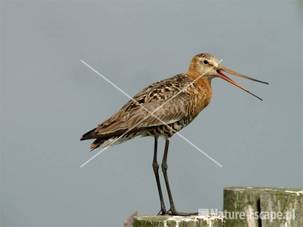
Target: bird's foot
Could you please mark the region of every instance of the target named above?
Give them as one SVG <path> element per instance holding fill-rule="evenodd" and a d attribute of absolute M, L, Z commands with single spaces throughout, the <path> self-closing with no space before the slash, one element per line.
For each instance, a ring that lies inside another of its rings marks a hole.
<path fill-rule="evenodd" d="M 161 208 L 161 210 L 156 214 L 159 216 L 168 214 L 167 213 L 167 212 L 165 208 Z"/>
<path fill-rule="evenodd" d="M 198 212 L 179 212 L 174 209 L 169 209 L 166 213 L 167 215 L 176 216 L 187 216 L 198 215 Z"/>

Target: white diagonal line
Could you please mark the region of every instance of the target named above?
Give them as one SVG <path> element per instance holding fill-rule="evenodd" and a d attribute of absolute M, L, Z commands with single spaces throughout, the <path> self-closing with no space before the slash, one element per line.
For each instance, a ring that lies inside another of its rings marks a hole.
<path fill-rule="evenodd" d="M 212 161 L 217 165 L 222 168 L 223 166 L 222 164 L 213 158 L 208 154 L 201 149 L 197 146 L 194 144 L 180 133 L 178 132 L 176 132 L 177 135 L 188 143 L 196 149 L 205 156 Z"/>
<path fill-rule="evenodd" d="M 120 91 L 132 100 L 137 103 L 151 115 L 160 121 L 164 124 L 171 129 L 171 127 L 165 122 L 160 119 L 156 116 L 154 114 L 155 112 L 172 99 L 185 90 L 193 83 L 205 74 L 203 74 L 197 78 L 187 86 L 184 88 L 161 105 L 152 112 L 146 109 L 143 105 L 139 103 L 124 91 L 112 82 L 107 78 L 92 67 L 89 64 L 82 60 L 79 60 L 93 71 L 104 79 L 117 89 Z M 175 134 L 177 134 L 183 139 L 212 161 L 217 165 L 222 168 L 224 166 L 223 165 L 210 156 L 187 139 L 181 134 L 179 132 Z M 133 127 L 129 129 L 115 140 L 111 142 L 109 146 L 113 144 L 121 138 L 130 131 L 136 127 L 149 116 L 148 115 L 140 121 Z M 95 158 L 104 151 L 107 147 L 97 153 L 92 157 L 81 165 L 80 167 L 83 167 Z M 222 61 L 221 59 L 220 64 Z M 206 73 L 209 71 L 205 72 Z"/>
<path fill-rule="evenodd" d="M 196 81 L 208 72 L 210 71 L 208 71 L 198 77 L 174 95 L 159 106 L 153 111 L 151 112 L 140 103 L 139 103 L 118 86 L 106 77 L 91 66 L 83 60 L 80 60 L 81 64 L 82 63 L 93 71 L 98 75 L 101 77 L 126 96 L 141 106 L 144 110 L 148 112 L 148 115 L 140 121 L 134 126 L 129 129 L 124 133 L 116 139 L 112 141 L 109 145 L 98 152 L 79 167 L 83 167 L 98 156 L 100 154 L 104 151 L 110 146 L 116 142 L 130 131 L 136 127 L 143 121 L 150 116 L 154 117 L 155 118 L 171 129 L 172 129 L 168 124 L 158 117 L 153 114 L 171 100 L 177 96 L 182 92 L 184 91 Z M 177 136 L 178 135 L 184 140 L 196 149 L 202 154 L 212 161 L 217 165 L 222 168 L 223 166 L 222 164 L 217 161 L 201 149 L 195 145 L 189 140 L 180 133 L 176 132 Z M 222 60 L 220 60 L 221 64 Z"/>
<path fill-rule="evenodd" d="M 86 161 L 80 165 L 80 169 L 81 168 L 88 164 L 88 163 L 94 159 L 106 150 L 108 147 L 107 147 L 103 148 L 103 149 L 99 151 Z"/>
<path fill-rule="evenodd" d="M 83 60 L 80 60 L 81 64 L 82 63 L 94 72 L 101 77 L 110 84 L 122 93 L 129 98 L 133 100 L 134 99 L 123 90 L 110 80 L 102 74 L 100 73 L 96 70 Z"/>

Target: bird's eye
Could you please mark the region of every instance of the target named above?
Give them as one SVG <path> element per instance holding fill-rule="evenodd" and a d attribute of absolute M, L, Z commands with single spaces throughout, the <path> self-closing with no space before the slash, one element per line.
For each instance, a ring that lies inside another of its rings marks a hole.
<path fill-rule="evenodd" d="M 204 60 L 203 62 L 204 64 L 208 64 L 210 63 L 206 60 Z"/>

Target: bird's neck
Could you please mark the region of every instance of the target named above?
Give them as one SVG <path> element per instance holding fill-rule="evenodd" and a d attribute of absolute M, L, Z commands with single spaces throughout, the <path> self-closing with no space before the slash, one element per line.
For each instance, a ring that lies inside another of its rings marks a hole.
<path fill-rule="evenodd" d="M 199 106 L 197 112 L 199 112 L 208 105 L 210 101 L 212 96 L 211 79 L 211 78 L 206 77 L 202 74 L 196 71 L 188 69 L 190 70 L 187 72 L 187 76 L 198 84 L 201 96 L 201 102 L 200 104 L 202 105 L 196 105 Z"/>
<path fill-rule="evenodd" d="M 205 89 L 209 89 L 211 92 L 211 78 L 206 77 L 202 74 L 196 70 L 190 67 L 187 73 L 188 77 L 193 80 L 196 81 L 199 86 Z"/>

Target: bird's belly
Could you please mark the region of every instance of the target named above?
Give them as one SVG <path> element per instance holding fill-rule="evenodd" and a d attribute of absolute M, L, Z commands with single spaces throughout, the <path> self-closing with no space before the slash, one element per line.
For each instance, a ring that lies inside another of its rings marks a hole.
<path fill-rule="evenodd" d="M 159 136 L 170 137 L 182 129 L 189 124 L 192 120 L 193 119 L 182 119 L 182 120 L 169 124 L 165 125 L 161 125 L 152 127 L 150 127 L 144 130 L 143 135 L 146 136 Z"/>

